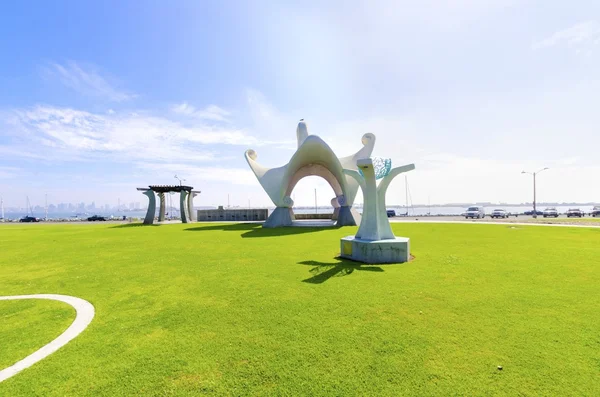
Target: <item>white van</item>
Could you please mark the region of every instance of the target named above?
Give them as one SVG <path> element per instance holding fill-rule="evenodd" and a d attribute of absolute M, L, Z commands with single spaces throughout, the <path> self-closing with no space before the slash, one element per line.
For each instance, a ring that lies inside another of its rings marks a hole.
<path fill-rule="evenodd" d="M 465 218 L 468 219 L 470 218 L 475 219 L 475 218 L 480 219 L 485 218 L 485 213 L 483 207 L 477 206 L 472 206 L 467 209 L 467 210 L 465 214 Z"/>

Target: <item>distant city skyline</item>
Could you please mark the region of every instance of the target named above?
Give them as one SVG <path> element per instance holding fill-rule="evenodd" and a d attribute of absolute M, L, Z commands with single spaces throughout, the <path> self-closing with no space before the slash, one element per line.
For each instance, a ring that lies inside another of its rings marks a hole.
<path fill-rule="evenodd" d="M 82 203 L 48 203 L 48 213 L 84 212 L 95 211 L 100 212 L 123 211 L 147 211 L 147 203 L 136 202 L 124 203 L 113 205 L 107 203 L 96 205 L 96 202 L 88 203 L 80 202 Z M 425 208 L 430 207 L 440 208 L 445 207 L 467 207 L 473 205 L 507 207 L 523 207 L 532 206 L 532 202 L 514 203 L 490 202 L 474 202 L 470 203 L 448 203 L 438 204 L 416 203 L 409 203 L 409 207 Z M 589 206 L 596 205 L 600 202 L 537 202 L 538 206 L 563 206 L 574 205 Z M 27 206 L 14 206 L 10 207 L 5 205 L 4 209 L 6 213 L 15 212 L 28 212 Z M 31 209 L 37 213 L 43 213 L 46 209 L 45 205 L 36 204 L 32 204 Z M 172 208 L 178 211 L 178 202 L 167 203 L 167 208 Z M 218 206 L 209 206 L 195 203 L 194 208 L 215 208 Z M 387 207 L 405 207 L 405 203 L 390 203 Z M 319 205 L 319 208 L 325 208 L 330 207 L 330 205 Z M 305 208 L 314 208 L 314 206 L 295 206 Z M 273 205 L 261 206 L 267 208 L 275 207 Z M 357 203 L 356 206 L 361 207 L 363 203 Z M 248 207 L 236 205 L 230 207 Z M 227 208 L 227 205 L 222 206 Z"/>
<path fill-rule="evenodd" d="M 144 210 L 147 208 L 147 204 L 143 206 L 141 202 L 118 203 L 114 206 L 108 203 L 95 205 L 97 204 L 95 202 L 87 203 L 83 202 L 77 203 L 67 203 L 63 202 L 57 203 L 47 202 L 49 203 L 37 204 L 31 203 L 30 208 L 36 211 L 45 211 L 47 206 L 48 212 L 88 211 L 101 210 Z M 20 206 L 13 206 L 9 207 L 5 205 L 5 210 L 12 210 L 16 209 L 20 211 L 27 211 L 28 209 L 27 204 Z"/>
<path fill-rule="evenodd" d="M 588 0 L 570 2 L 495 0 L 406 1 L 398 0 L 307 2 L 210 2 L 138 3 L 110 0 L 106 2 L 36 3 L 11 2 L 4 4 L 0 19 L 0 50 L 8 61 L 0 63 L 0 191 L 5 207 L 23 207 L 27 196 L 33 205 L 43 205 L 46 194 L 50 202 L 80 202 L 116 205 L 118 199 L 125 203 L 146 201 L 136 188 L 154 184 L 178 184 L 175 174 L 203 193 L 195 199 L 196 206 L 272 206 L 242 157 L 245 149 L 256 149 L 261 164 L 270 167 L 286 164 L 294 150 L 297 120 L 306 118 L 311 133 L 321 136 L 340 157 L 357 151 L 362 134 L 371 132 L 378 136 L 373 155 L 392 159 L 394 164 L 416 163 L 407 180 L 413 202 L 434 204 L 491 201 L 518 203 L 532 201 L 532 178 L 520 172 L 551 168 L 538 177 L 539 202 L 588 202 L 600 199 L 600 161 L 598 157 L 600 114 L 600 2 Z M 324 180 L 311 176 L 300 181 L 292 195 L 297 206 L 314 206 L 315 189 L 319 206 L 328 206 L 334 193 Z M 401 178 L 390 185 L 388 203 L 405 203 L 405 184 Z"/>

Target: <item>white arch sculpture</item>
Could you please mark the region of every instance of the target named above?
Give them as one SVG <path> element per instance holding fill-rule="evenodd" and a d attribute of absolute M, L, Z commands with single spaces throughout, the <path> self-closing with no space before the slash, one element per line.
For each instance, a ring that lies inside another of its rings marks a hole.
<path fill-rule="evenodd" d="M 342 158 L 338 158 L 329 146 L 319 137 L 315 135 L 309 135 L 306 123 L 302 119 L 297 126 L 297 136 L 298 148 L 288 163 L 281 167 L 269 169 L 261 165 L 256 161 L 257 155 L 255 151 L 250 149 L 245 152 L 245 158 L 261 185 L 269 196 L 276 208 L 262 227 L 290 226 L 295 218 L 292 210 L 293 202 L 290 196 L 297 183 L 306 176 L 319 176 L 323 178 L 329 183 L 333 190 L 340 208 L 337 212 L 337 226 L 356 225 L 360 223 L 360 215 L 352 209 L 359 185 L 355 179 L 344 174 L 344 169 L 357 170 L 357 159 L 370 157 L 375 144 L 375 135 L 370 133 L 363 135 L 362 140 L 363 147 L 353 155 Z"/>

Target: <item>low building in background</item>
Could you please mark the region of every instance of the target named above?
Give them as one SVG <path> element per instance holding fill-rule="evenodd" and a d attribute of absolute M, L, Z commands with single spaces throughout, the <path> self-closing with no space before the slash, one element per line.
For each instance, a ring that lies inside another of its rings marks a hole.
<path fill-rule="evenodd" d="M 225 209 L 220 205 L 217 209 L 201 210 L 197 210 L 197 220 L 200 221 L 264 221 L 268 218 L 268 209 Z"/>

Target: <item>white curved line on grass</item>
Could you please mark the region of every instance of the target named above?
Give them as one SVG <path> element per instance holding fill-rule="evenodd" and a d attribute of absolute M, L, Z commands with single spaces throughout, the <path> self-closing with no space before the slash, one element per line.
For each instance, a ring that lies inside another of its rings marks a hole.
<path fill-rule="evenodd" d="M 0 300 L 44 299 L 59 301 L 71 305 L 76 311 L 76 317 L 72 324 L 58 337 L 35 352 L 14 364 L 0 371 L 0 382 L 1 382 L 15 375 L 21 371 L 33 365 L 58 350 L 80 334 L 91 322 L 94 316 L 94 306 L 87 301 L 80 298 L 70 296 L 53 294 L 37 294 L 33 295 L 5 296 L 0 296 Z"/>

